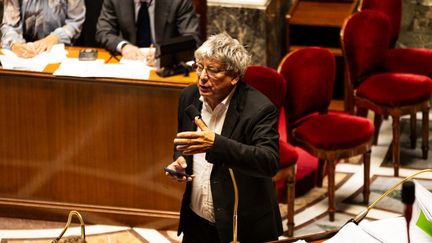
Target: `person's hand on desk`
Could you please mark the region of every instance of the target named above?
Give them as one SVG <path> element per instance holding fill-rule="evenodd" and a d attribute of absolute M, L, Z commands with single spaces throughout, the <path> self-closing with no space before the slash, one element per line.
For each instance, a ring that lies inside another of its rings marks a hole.
<path fill-rule="evenodd" d="M 121 50 L 122 57 L 126 59 L 135 60 L 143 60 L 146 58 L 144 54 L 142 53 L 138 47 L 131 44 L 126 44 Z"/>
<path fill-rule="evenodd" d="M 38 54 L 32 42 L 28 42 L 30 43 L 13 43 L 11 46 L 11 51 L 15 53 L 18 57 L 26 58 L 30 58 L 35 56 Z"/>
<path fill-rule="evenodd" d="M 42 53 L 42 52 L 51 50 L 51 48 L 55 45 L 59 43 L 59 38 L 58 36 L 54 34 L 50 34 L 44 38 L 34 42 L 34 46 L 37 54 Z"/>
<path fill-rule="evenodd" d="M 183 152 L 184 155 L 191 155 L 199 153 L 204 153 L 208 151 L 213 147 L 215 139 L 215 133 L 208 128 L 200 118 L 196 117 L 195 120 L 195 124 L 199 127 L 201 131 L 197 131 L 182 132 L 177 134 L 173 144 L 177 145 L 176 149 Z"/>

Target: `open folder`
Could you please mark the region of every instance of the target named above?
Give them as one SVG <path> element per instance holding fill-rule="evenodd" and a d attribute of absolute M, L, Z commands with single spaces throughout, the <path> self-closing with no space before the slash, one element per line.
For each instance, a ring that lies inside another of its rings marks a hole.
<path fill-rule="evenodd" d="M 406 228 L 406 222 L 404 217 L 395 217 L 397 218 L 392 218 L 373 221 L 362 221 L 358 226 L 354 223 L 349 223 L 342 227 L 337 234 L 325 242 L 328 243 L 357 242 L 372 243 L 378 242 L 399 243 L 404 243 L 408 242 Z M 415 201 L 413 207 L 413 214 L 410 223 L 410 234 L 411 242 L 420 243 L 428 243 L 432 242 L 432 194 L 419 183 L 415 180 Z"/>

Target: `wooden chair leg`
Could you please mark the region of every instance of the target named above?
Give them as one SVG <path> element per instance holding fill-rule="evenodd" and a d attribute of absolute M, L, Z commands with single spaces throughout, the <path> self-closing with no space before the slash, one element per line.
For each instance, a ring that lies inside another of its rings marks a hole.
<path fill-rule="evenodd" d="M 368 109 L 360 107 L 357 107 L 356 115 L 362 117 L 367 117 L 368 113 Z"/>
<path fill-rule="evenodd" d="M 287 178 L 287 222 L 288 231 L 287 233 L 289 237 L 292 237 L 294 233 L 294 225 L 295 227 L 294 220 L 294 215 L 295 195 L 295 165 L 293 165 L 289 167 L 289 172 Z"/>
<path fill-rule="evenodd" d="M 364 167 L 364 176 L 363 195 L 363 200 L 364 204 L 368 205 L 369 204 L 370 186 L 370 166 L 371 150 L 369 150 L 363 155 Z"/>
<path fill-rule="evenodd" d="M 400 158 L 400 117 L 398 116 L 392 116 L 393 122 L 392 120 L 393 137 L 392 146 L 393 158 L 394 176 L 397 177 L 399 176 Z"/>
<path fill-rule="evenodd" d="M 378 137 L 381 125 L 383 120 L 383 116 L 379 114 L 375 113 L 374 116 L 374 128 L 375 126 L 373 145 L 377 145 Z"/>
<path fill-rule="evenodd" d="M 326 165 L 326 161 L 325 160 L 319 159 L 318 164 L 318 174 L 317 183 L 317 187 L 321 188 L 323 184 L 323 180 L 325 172 Z"/>
<path fill-rule="evenodd" d="M 416 130 L 417 126 L 416 121 L 417 121 L 416 117 L 416 113 L 414 112 L 410 114 L 410 125 L 411 129 L 410 134 L 410 144 L 411 149 L 415 149 L 416 147 L 417 134 Z"/>
<path fill-rule="evenodd" d="M 425 161 L 428 157 L 429 143 L 429 108 L 427 108 L 422 111 L 422 151 L 423 159 L 425 159 Z"/>
<path fill-rule="evenodd" d="M 335 219 L 335 211 L 336 213 L 335 204 L 335 162 L 334 160 L 331 160 L 327 161 L 328 184 L 328 196 L 329 208 L 328 206 L 329 219 L 332 223 Z"/>

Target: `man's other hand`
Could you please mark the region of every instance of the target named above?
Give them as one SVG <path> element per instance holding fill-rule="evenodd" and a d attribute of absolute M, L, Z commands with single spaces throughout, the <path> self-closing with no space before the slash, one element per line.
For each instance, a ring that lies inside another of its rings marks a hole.
<path fill-rule="evenodd" d="M 146 56 L 142 53 L 138 47 L 131 44 L 126 44 L 121 50 L 122 57 L 126 59 L 135 60 L 145 60 Z"/>
<path fill-rule="evenodd" d="M 183 156 L 179 156 L 176 161 L 167 166 L 167 168 L 178 172 L 185 173 L 185 168 L 186 170 L 187 164 L 185 159 Z M 173 180 L 180 182 L 192 181 L 194 175 L 180 177 L 169 173 L 165 171 L 165 175 L 169 177 Z"/>

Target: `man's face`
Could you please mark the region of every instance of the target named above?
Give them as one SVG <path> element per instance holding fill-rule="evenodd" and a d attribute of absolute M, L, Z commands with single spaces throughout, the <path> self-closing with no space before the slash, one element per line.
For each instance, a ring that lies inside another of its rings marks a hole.
<path fill-rule="evenodd" d="M 197 66 L 198 86 L 200 95 L 208 99 L 213 102 L 219 103 L 228 95 L 235 86 L 238 81 L 237 77 L 229 74 L 228 72 L 224 70 L 222 65 L 220 61 L 211 59 L 205 59 L 197 62 Z"/>

